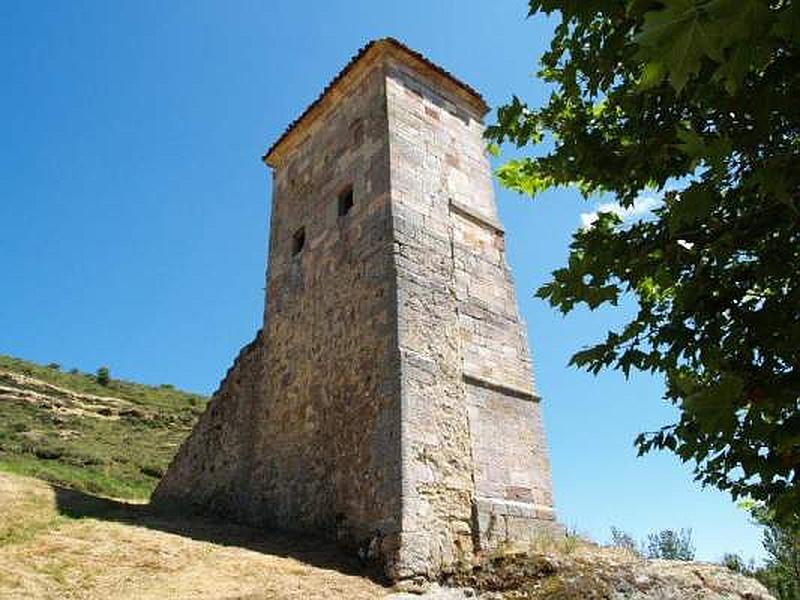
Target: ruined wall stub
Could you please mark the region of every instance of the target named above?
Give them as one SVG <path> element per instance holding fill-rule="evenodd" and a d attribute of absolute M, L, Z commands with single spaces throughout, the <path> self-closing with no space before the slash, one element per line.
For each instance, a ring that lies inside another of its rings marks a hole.
<path fill-rule="evenodd" d="M 370 43 L 272 147 L 264 159 L 273 169 L 273 202 L 263 329 L 235 362 L 194 431 L 181 448 L 153 497 L 158 502 L 181 503 L 259 525 L 321 533 L 380 558 L 392 578 L 435 573 L 462 557 L 505 541 L 522 541 L 554 523 L 547 452 L 525 335 L 504 253 L 504 233 L 498 219 L 482 134 L 486 108 L 478 93 L 406 47 L 391 39 Z"/>

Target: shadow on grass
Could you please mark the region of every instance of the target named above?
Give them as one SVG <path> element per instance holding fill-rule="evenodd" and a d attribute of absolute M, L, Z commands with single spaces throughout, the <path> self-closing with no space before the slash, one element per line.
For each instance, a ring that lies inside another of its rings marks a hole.
<path fill-rule="evenodd" d="M 56 485 L 50 484 L 54 491 L 59 513 L 72 518 L 89 518 L 137 526 L 225 546 L 237 547 L 269 555 L 292 558 L 316 567 L 335 570 L 344 574 L 366 577 L 381 585 L 389 585 L 386 579 L 378 569 L 367 567 L 356 558 L 349 555 L 331 542 L 303 534 L 275 531 L 240 525 L 212 517 L 196 515 L 179 515 L 161 510 L 146 504 L 132 504 L 100 497 Z"/>

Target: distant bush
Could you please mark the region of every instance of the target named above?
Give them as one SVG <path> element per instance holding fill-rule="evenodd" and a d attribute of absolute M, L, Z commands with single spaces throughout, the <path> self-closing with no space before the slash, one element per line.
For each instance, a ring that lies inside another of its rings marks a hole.
<path fill-rule="evenodd" d="M 73 368 L 71 369 L 70 369 L 69 373 L 75 375 L 79 374 L 80 372 L 77 368 Z"/>
<path fill-rule="evenodd" d="M 644 548 L 645 554 L 648 558 L 652 558 L 672 560 L 690 561 L 694 560 L 695 554 L 695 550 L 692 538 L 692 529 L 682 529 L 678 531 L 670 529 L 666 529 L 659 532 L 648 535 Z"/>
<path fill-rule="evenodd" d="M 46 365 L 49 369 L 58 371 L 61 369 L 61 365 L 59 363 L 51 362 Z"/>
<path fill-rule="evenodd" d="M 622 530 L 612 526 L 609 546 L 624 549 L 645 558 L 687 561 L 694 561 L 695 553 L 691 529 L 683 529 L 677 530 L 667 529 L 649 534 L 642 543 L 638 544 L 633 536 Z M 732 554 L 729 559 L 733 568 L 736 558 Z"/>
<path fill-rule="evenodd" d="M 46 460 L 53 460 L 61 458 L 64 454 L 64 450 L 63 448 L 45 444 L 38 445 L 33 448 L 33 454 L 38 458 Z"/>
<path fill-rule="evenodd" d="M 102 365 L 97 371 L 96 378 L 96 382 L 101 385 L 106 386 L 110 383 L 110 372 L 108 368 Z"/>
<path fill-rule="evenodd" d="M 173 384 L 165 383 L 158 386 L 162 389 L 172 390 L 175 389 L 175 388 Z"/>
<path fill-rule="evenodd" d="M 140 472 L 145 475 L 150 477 L 159 479 L 164 476 L 165 469 L 158 465 L 148 464 L 149 465 L 144 465 L 139 468 Z"/>
<path fill-rule="evenodd" d="M 612 526 L 611 529 L 611 546 L 614 547 L 627 550 L 638 555 L 639 551 L 635 539 L 628 533 L 622 530 Z"/>
<path fill-rule="evenodd" d="M 748 564 L 740 555 L 733 553 L 725 553 L 720 563 L 730 570 L 737 573 L 752 577 L 757 573 L 757 570 L 753 559 L 752 558 Z"/>

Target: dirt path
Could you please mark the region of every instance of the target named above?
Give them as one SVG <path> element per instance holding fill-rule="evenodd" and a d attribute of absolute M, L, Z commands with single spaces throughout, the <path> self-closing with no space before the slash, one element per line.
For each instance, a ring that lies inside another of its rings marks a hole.
<path fill-rule="evenodd" d="M 218 522 L 195 519 L 167 519 L 151 513 L 146 506 L 127 504 L 93 497 L 33 479 L 0 473 L 0 598 L 160 599 L 221 598 L 272 599 L 368 599 L 384 597 L 388 590 L 365 575 L 358 564 L 345 560 L 334 548 L 309 539 L 274 535 Z"/>

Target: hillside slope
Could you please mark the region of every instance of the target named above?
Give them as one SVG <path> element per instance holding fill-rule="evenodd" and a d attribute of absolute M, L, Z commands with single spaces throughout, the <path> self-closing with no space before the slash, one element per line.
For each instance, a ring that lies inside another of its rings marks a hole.
<path fill-rule="evenodd" d="M 759 583 L 710 564 L 645 560 L 624 552 L 584 543 L 548 543 L 524 553 L 502 552 L 486 555 L 447 580 L 454 588 L 431 586 L 422 596 L 389 589 L 371 577 L 357 561 L 340 553 L 333 545 L 312 538 L 263 531 L 213 520 L 154 513 L 146 506 L 99 498 L 26 477 L 0 473 L 0 572 L 0 597 L 11 599 L 35 598 L 136 599 L 240 598 L 250 600 L 293 599 L 367 600 L 373 598 L 400 600 L 582 600 L 586 599 L 683 600 L 768 600 L 772 598 Z"/>
<path fill-rule="evenodd" d="M 768 600 L 772 598 L 761 585 L 713 564 L 645 560 L 624 552 L 584 543 L 548 543 L 524 553 L 501 552 L 484 556 L 447 579 L 452 588 L 424 584 L 415 586 L 420 595 L 391 590 L 372 578 L 356 560 L 340 553 L 333 545 L 312 538 L 263 531 L 204 518 L 158 515 L 145 506 L 95 497 L 26 477 L 0 473 L 0 570 L 0 597 L 7 599 L 197 599 L 201 598 L 263 600 L 279 599 L 384 600 L 581 600 L 586 599 L 623 600 Z"/>
<path fill-rule="evenodd" d="M 509 548 L 479 556 L 442 579 L 451 589 L 426 582 L 404 582 L 417 591 L 430 590 L 421 596 L 390 589 L 354 557 L 344 554 L 330 543 L 307 537 L 249 528 L 198 516 L 158 514 L 145 502 L 177 448 L 206 406 L 207 399 L 166 386 L 152 387 L 115 380 L 100 386 L 90 374 L 70 373 L 0 355 L 0 598 L 163 599 L 217 598 L 278 599 L 342 599 L 513 600 L 573 600 L 590 598 L 770 600 L 765 588 L 718 565 L 647 560 L 571 537 L 534 539 L 523 550 Z"/>
<path fill-rule="evenodd" d="M 106 386 L 98 384 L 92 374 L 65 373 L 55 368 L 42 366 L 0 354 L 0 470 L 30 475 L 77 489 L 118 498 L 147 499 L 182 441 L 187 436 L 208 401 L 205 397 L 180 391 L 168 386 L 155 387 L 111 379 Z"/>
<path fill-rule="evenodd" d="M 121 599 L 152 600 L 213 598 L 282 599 L 342 599 L 365 600 L 384 596 L 387 590 L 363 575 L 356 564 L 344 560 L 331 546 L 300 537 L 271 534 L 212 520 L 175 517 L 165 518 L 149 512 L 148 507 L 102 499 L 30 478 L 0 473 L 0 589 L 0 599 Z"/>

